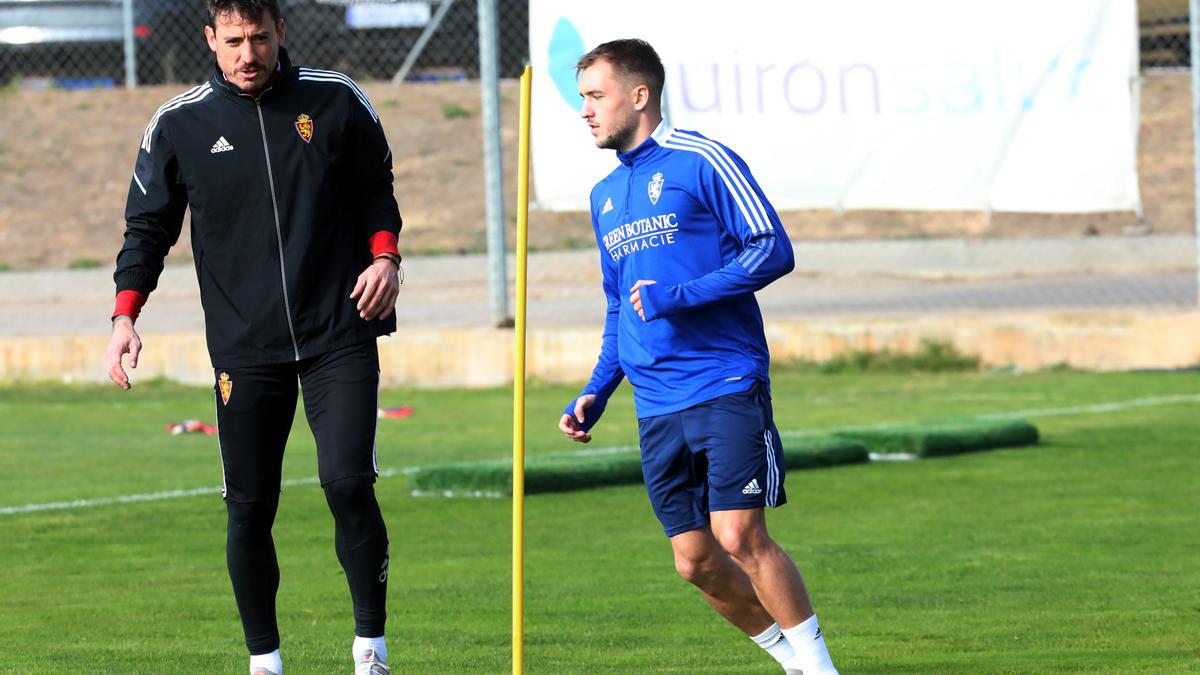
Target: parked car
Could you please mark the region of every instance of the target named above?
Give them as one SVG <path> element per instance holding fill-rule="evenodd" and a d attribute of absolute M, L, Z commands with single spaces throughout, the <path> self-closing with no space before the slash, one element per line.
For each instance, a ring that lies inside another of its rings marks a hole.
<path fill-rule="evenodd" d="M 287 0 L 281 4 L 288 23 L 288 49 L 297 62 L 313 67 L 335 69 L 359 79 L 390 79 L 397 71 L 427 25 L 442 0 L 419 1 L 405 0 Z M 430 47 L 450 37 L 449 15 L 439 31 L 439 39 L 431 42 Z M 453 15 L 456 9 L 468 9 L 475 13 L 475 3 L 469 0 L 461 0 L 448 12 Z"/>
<path fill-rule="evenodd" d="M 135 0 L 135 34 L 138 45 L 138 64 L 139 82 L 153 84 L 167 82 L 186 83 L 198 83 L 208 78 L 211 72 L 212 56 L 204 36 L 203 27 L 207 22 L 207 14 L 202 0 Z"/>
<path fill-rule="evenodd" d="M 420 67 L 448 69 L 474 78 L 478 74 L 477 9 L 473 0 L 281 0 L 281 9 L 288 22 L 287 45 L 295 60 L 302 65 L 340 70 L 360 79 L 390 79 L 395 73 L 443 2 L 452 2 L 436 35 L 426 46 L 418 63 Z M 107 78 L 117 84 L 124 80 L 124 30 L 122 0 L 0 0 L 0 84 L 14 76 Z M 203 0 L 134 0 L 134 29 L 139 83 L 198 82 L 210 76 L 213 58 L 202 33 L 207 20 Z M 499 0 L 501 44 L 524 45 L 527 39 L 527 0 Z M 518 76 L 525 62 L 526 49 L 501 49 L 501 75 Z"/>

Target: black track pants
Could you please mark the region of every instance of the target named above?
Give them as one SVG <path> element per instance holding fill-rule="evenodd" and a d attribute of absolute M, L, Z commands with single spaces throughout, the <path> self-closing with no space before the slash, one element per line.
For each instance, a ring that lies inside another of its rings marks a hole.
<path fill-rule="evenodd" d="M 296 410 L 298 386 L 303 389 L 305 412 L 317 444 L 319 477 L 335 522 L 335 549 L 348 579 L 355 610 L 356 634 L 367 638 L 384 635 L 388 546 L 386 529 L 374 494 L 376 413 L 378 404 L 378 353 L 373 340 L 293 363 L 235 368 L 217 368 L 215 390 L 225 498 L 229 517 L 227 556 L 230 575 L 249 650 L 253 654 L 269 653 L 280 646 L 275 614 L 275 597 L 280 578 L 271 532 L 279 496 L 284 450 Z"/>

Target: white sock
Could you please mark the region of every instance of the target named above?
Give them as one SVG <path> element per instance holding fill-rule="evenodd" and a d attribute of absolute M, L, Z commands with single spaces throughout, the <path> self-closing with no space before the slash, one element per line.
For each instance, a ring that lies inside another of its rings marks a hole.
<path fill-rule="evenodd" d="M 369 651 L 374 651 L 380 660 L 387 662 L 387 649 L 384 636 L 367 638 L 356 636 L 353 643 L 352 651 L 355 661 L 359 660 L 362 655 Z"/>
<path fill-rule="evenodd" d="M 794 656 L 794 652 L 787 639 L 783 634 L 777 622 L 757 636 L 751 636 L 752 640 L 770 654 L 778 663 L 782 664 Z"/>
<path fill-rule="evenodd" d="M 249 669 L 251 674 L 255 668 L 265 668 L 277 675 L 283 675 L 283 668 L 279 649 L 277 649 L 270 653 L 258 655 L 251 655 L 250 660 Z"/>
<path fill-rule="evenodd" d="M 793 658 L 783 664 L 786 669 L 790 668 L 802 670 L 805 675 L 837 675 L 837 671 L 833 664 L 816 616 L 814 615 L 795 627 L 782 629 L 782 633 L 787 639 L 794 652 Z"/>

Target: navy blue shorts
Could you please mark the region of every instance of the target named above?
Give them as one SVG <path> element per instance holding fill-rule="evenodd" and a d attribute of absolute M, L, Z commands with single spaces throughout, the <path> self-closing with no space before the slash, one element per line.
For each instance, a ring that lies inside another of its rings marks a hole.
<path fill-rule="evenodd" d="M 652 506 L 668 537 L 708 525 L 710 511 L 737 510 L 780 506 L 787 502 L 784 487 L 784 459 L 772 413 L 769 386 L 758 381 L 746 392 L 726 395 L 674 413 L 639 419 L 639 428 L 643 474 Z"/>

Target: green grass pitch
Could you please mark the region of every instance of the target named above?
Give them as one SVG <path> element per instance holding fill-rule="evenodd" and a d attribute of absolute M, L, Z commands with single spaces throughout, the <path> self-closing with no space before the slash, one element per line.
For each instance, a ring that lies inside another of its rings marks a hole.
<path fill-rule="evenodd" d="M 781 370 L 774 377 L 776 415 L 786 443 L 790 433 L 979 413 L 1028 412 L 1044 436 L 1040 446 L 905 463 L 875 463 L 791 473 L 785 483 L 791 503 L 768 516 L 773 534 L 799 563 L 813 594 L 831 652 L 843 673 L 1200 673 L 1200 376 L 1195 373 L 827 375 Z M 247 664 L 224 562 L 224 510 L 217 494 L 0 516 L 0 673 L 243 673 Z M 529 673 L 776 673 L 769 657 L 707 609 L 696 591 L 675 576 L 668 547 L 640 485 L 530 497 L 527 501 L 526 666 Z M 0 508 L 220 485 L 220 469 L 213 437 L 166 434 L 166 422 L 214 416 L 212 390 L 137 381 L 131 393 L 97 387 L 27 386 L 0 389 Z M 412 498 L 398 474 L 377 483 L 393 547 L 388 636 L 396 673 L 501 673 L 509 671 L 510 500 Z M 348 593 L 332 549 L 332 522 L 318 486 L 302 480 L 316 474 L 312 438 L 299 414 L 285 465 L 285 487 L 275 533 L 282 569 L 279 611 L 288 673 L 348 672 L 352 626 Z M 383 403 L 414 405 L 412 419 L 380 421 L 380 460 L 384 469 L 508 456 L 511 393 L 507 390 L 385 391 Z M 530 455 L 585 449 L 560 440 L 554 427 L 572 388 L 534 385 L 528 395 Z M 637 433 L 627 386 L 598 426 L 593 447 L 634 444 Z M 1083 406 L 1157 397 L 1157 401 L 1094 412 Z"/>

